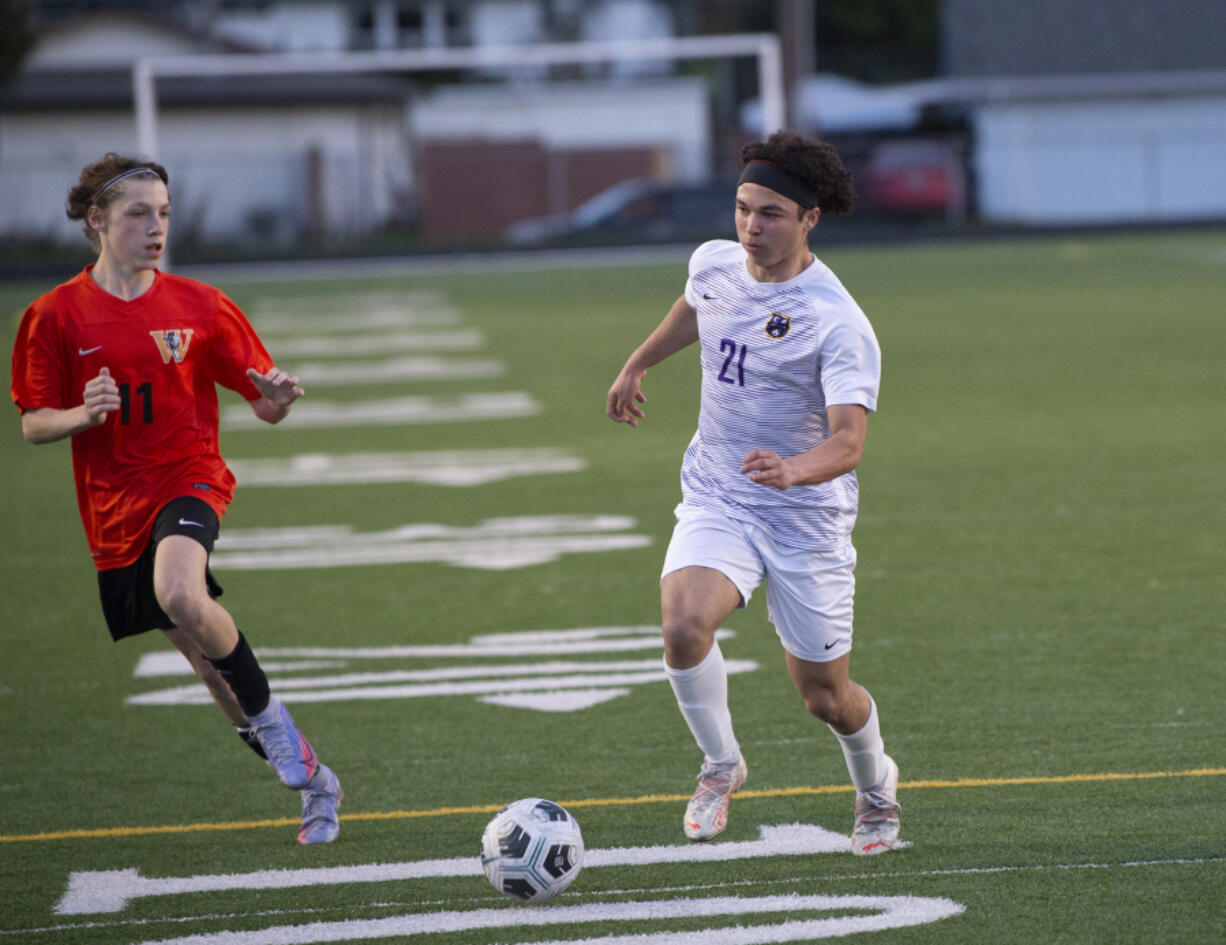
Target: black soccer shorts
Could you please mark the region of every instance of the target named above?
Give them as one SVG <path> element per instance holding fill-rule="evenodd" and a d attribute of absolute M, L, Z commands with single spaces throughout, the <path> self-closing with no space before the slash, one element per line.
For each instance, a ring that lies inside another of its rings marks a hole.
<path fill-rule="evenodd" d="M 113 641 L 157 629 L 172 629 L 175 625 L 156 600 L 153 581 L 155 553 L 158 542 L 171 535 L 183 535 L 197 541 L 210 553 L 219 534 L 219 520 L 210 505 L 197 498 L 188 496 L 174 499 L 165 505 L 157 516 L 150 539 L 140 558 L 131 565 L 97 572 L 102 609 Z M 206 564 L 205 577 L 209 595 L 215 599 L 224 592 Z"/>

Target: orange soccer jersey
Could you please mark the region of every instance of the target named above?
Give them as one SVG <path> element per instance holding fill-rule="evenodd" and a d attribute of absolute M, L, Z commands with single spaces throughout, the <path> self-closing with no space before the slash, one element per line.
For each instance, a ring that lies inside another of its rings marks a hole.
<path fill-rule="evenodd" d="M 220 518 L 232 498 L 235 481 L 218 452 L 219 412 L 216 383 L 232 389 L 250 401 L 261 396 L 245 370 L 269 371 L 273 361 L 241 311 L 221 291 L 190 279 L 157 272 L 153 286 L 137 299 L 124 302 L 94 284 L 87 267 L 84 272 L 35 301 L 24 314 L 13 350 L 12 398 L 21 411 L 42 408 L 68 409 L 82 404 L 84 385 L 105 367 L 119 386 L 122 406 L 101 424 L 72 436 L 72 453 L 79 510 L 96 568 L 104 570 L 131 565 L 145 549 L 158 510 L 173 498 L 190 495 L 210 503 Z"/>

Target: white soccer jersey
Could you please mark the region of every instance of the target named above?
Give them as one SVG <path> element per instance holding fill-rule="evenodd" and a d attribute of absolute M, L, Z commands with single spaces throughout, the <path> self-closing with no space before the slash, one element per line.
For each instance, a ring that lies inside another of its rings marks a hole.
<path fill-rule="evenodd" d="M 831 270 L 817 259 L 797 277 L 782 283 L 758 283 L 746 269 L 747 252 L 736 242 L 717 240 L 702 244 L 692 255 L 684 296 L 697 313 L 701 352 L 702 386 L 699 425 L 682 461 L 681 482 L 685 501 L 761 525 L 778 543 L 826 552 L 841 547 L 851 536 L 858 508 L 858 483 L 853 471 L 829 482 L 780 490 L 754 483 L 740 472 L 745 454 L 756 448 L 774 450 L 784 459 L 809 450 L 830 436 L 826 405 L 858 404 L 875 411 L 880 379 L 880 349 L 869 321 Z"/>

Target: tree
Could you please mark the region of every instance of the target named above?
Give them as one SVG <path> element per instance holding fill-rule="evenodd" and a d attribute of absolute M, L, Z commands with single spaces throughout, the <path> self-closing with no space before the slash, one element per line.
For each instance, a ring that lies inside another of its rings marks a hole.
<path fill-rule="evenodd" d="M 770 3 L 749 0 L 683 0 L 676 5 L 683 28 L 697 34 L 773 31 L 787 28 L 788 21 L 805 22 L 811 12 L 816 36 L 809 39 L 815 47 L 817 71 L 838 73 L 870 82 L 889 82 L 934 76 L 940 59 L 939 0 L 809 0 L 803 4 L 793 0 L 774 0 Z M 798 63 L 806 58 L 796 54 Z M 798 9 L 806 15 L 797 17 Z"/>
<path fill-rule="evenodd" d="M 816 7 L 817 59 L 819 72 L 835 72 L 868 81 L 889 82 L 934 76 L 938 70 L 940 40 L 938 0 L 818 0 Z"/>
<path fill-rule="evenodd" d="M 34 47 L 36 40 L 31 24 L 32 4 L 27 0 L 0 0 L 0 85 L 6 85 L 15 78 L 25 58 Z"/>

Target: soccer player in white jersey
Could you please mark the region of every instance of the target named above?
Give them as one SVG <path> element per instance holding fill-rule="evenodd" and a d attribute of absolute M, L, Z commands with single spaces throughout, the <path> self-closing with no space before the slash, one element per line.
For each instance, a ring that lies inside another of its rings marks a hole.
<path fill-rule="evenodd" d="M 877 408 L 881 353 L 869 321 L 833 273 L 810 250 L 807 237 L 823 213 L 844 215 L 855 205 L 854 183 L 833 148 L 786 131 L 745 147 L 735 201 L 736 242 L 715 239 L 692 253 L 685 290 L 656 329 L 630 356 L 607 395 L 608 417 L 634 427 L 644 417 L 642 383 L 647 369 L 697 341 L 703 377 L 698 429 L 685 453 L 681 473 L 683 499 L 660 579 L 665 668 L 682 714 L 704 756 L 697 789 L 685 811 L 684 831 L 692 840 L 708 840 L 725 829 L 730 797 L 746 781 L 747 767 L 734 733 L 727 698 L 727 673 L 715 631 L 765 581 L 768 612 L 784 647 L 788 671 L 809 712 L 828 725 L 839 741 L 857 794 L 851 849 L 862 856 L 882 853 L 896 845 L 899 836 L 898 767 L 885 752 L 872 695 L 849 677 L 856 552 L 850 540 L 859 505 L 855 470 L 862 458 L 869 414 Z"/>

